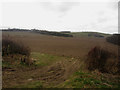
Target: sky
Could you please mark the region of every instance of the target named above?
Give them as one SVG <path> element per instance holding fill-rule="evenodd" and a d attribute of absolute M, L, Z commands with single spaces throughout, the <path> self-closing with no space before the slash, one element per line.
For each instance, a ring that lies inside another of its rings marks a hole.
<path fill-rule="evenodd" d="M 91 31 L 107 33 L 117 33 L 118 31 L 118 0 L 2 0 L 1 4 L 0 5 L 2 8 L 0 9 L 1 11 L 1 18 L 2 22 L 0 22 L 0 28 L 21 28 L 32 29 L 34 28 L 42 30 L 59 31 L 69 31 L 76 32 L 87 31 Z"/>

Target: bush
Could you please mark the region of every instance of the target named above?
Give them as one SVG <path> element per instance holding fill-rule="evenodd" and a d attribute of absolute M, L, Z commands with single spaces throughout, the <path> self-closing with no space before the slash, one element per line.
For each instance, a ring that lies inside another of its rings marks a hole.
<path fill-rule="evenodd" d="M 120 46 L 120 34 L 114 34 L 111 36 L 106 38 L 106 41 Z"/>
<path fill-rule="evenodd" d="M 116 73 L 118 70 L 118 66 L 117 68 L 118 64 L 118 61 L 117 56 L 111 53 L 104 49 L 97 46 L 95 46 L 95 47 L 91 49 L 88 53 L 87 58 L 87 66 L 88 70 L 92 71 L 97 69 L 101 72 L 110 73 Z"/>
<path fill-rule="evenodd" d="M 28 47 L 24 46 L 22 42 L 18 42 L 18 41 L 14 39 L 14 41 L 11 37 L 7 36 L 3 36 L 2 41 L 2 56 L 6 56 L 7 54 L 7 56 L 13 54 L 19 54 L 29 56 L 30 54 L 30 49 Z"/>

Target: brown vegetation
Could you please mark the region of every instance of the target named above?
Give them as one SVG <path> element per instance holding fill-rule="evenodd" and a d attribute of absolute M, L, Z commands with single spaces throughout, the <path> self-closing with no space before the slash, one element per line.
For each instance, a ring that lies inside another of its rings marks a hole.
<path fill-rule="evenodd" d="M 18 60 L 18 62 L 23 63 L 29 65 L 31 65 L 35 62 L 29 57 L 30 55 L 30 48 L 26 46 L 21 42 L 12 38 L 13 37 L 7 36 L 3 36 L 2 41 L 2 51 L 3 61 L 9 62 L 13 62 Z"/>
<path fill-rule="evenodd" d="M 107 39 L 105 40 L 109 42 L 120 46 L 120 34 L 114 34 L 112 36 L 105 38 Z"/>
<path fill-rule="evenodd" d="M 2 41 L 2 56 L 14 54 L 19 54 L 29 56 L 30 54 L 30 49 L 24 45 L 22 44 L 24 43 L 18 42 L 16 39 L 16 41 L 11 38 L 12 37 L 7 36 L 3 36 Z"/>
<path fill-rule="evenodd" d="M 100 72 L 107 73 L 118 73 L 119 69 L 118 65 L 119 59 L 118 61 L 117 55 L 114 54 L 110 52 L 109 51 L 97 46 L 95 46 L 95 47 L 91 49 L 88 53 L 87 58 L 87 62 L 86 60 L 87 64 L 87 68 L 91 71 L 96 70 L 96 69 L 100 71 Z"/>

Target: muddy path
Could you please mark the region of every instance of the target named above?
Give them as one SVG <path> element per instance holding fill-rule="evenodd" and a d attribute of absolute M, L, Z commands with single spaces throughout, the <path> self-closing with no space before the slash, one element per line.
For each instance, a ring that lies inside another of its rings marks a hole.
<path fill-rule="evenodd" d="M 37 68 L 25 69 L 7 69 L 3 70 L 3 85 L 4 89 L 6 86 L 7 88 L 10 87 L 14 87 L 18 86 L 19 87 L 21 85 L 25 85 L 29 83 L 38 81 L 43 82 L 43 86 L 48 87 L 54 87 L 67 80 L 74 72 L 78 71 L 81 66 L 83 62 L 80 60 L 66 60 L 62 61 L 59 61 L 55 63 L 51 64 L 53 65 L 42 67 Z"/>

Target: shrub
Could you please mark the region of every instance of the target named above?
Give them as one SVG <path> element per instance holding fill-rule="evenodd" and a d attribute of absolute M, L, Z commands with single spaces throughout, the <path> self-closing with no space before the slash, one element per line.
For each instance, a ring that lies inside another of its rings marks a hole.
<path fill-rule="evenodd" d="M 113 35 L 106 38 L 106 41 L 120 46 L 120 34 L 113 34 Z"/>
<path fill-rule="evenodd" d="M 12 37 L 7 36 L 3 36 L 2 41 L 2 50 L 3 62 L 9 62 L 12 64 L 10 65 L 17 64 L 21 64 L 22 63 L 30 66 L 30 65 L 34 64 L 34 62 L 30 57 L 30 48 L 24 45 L 21 41 L 13 39 Z"/>
<path fill-rule="evenodd" d="M 24 45 L 23 44 L 22 42 L 18 42 L 18 41 L 14 39 L 14 41 L 11 37 L 7 36 L 3 36 L 2 41 L 2 56 L 6 56 L 7 54 L 7 56 L 13 54 L 19 54 L 29 56 L 30 54 L 30 49 Z"/>
<path fill-rule="evenodd" d="M 104 49 L 97 46 L 95 46 L 95 47 L 91 49 L 88 53 L 87 58 L 87 63 L 86 61 L 88 70 L 92 71 L 96 69 L 97 69 L 101 72 L 112 73 L 114 72 L 115 74 L 118 70 L 118 66 L 117 68 L 118 62 L 118 61 L 115 55 Z"/>

